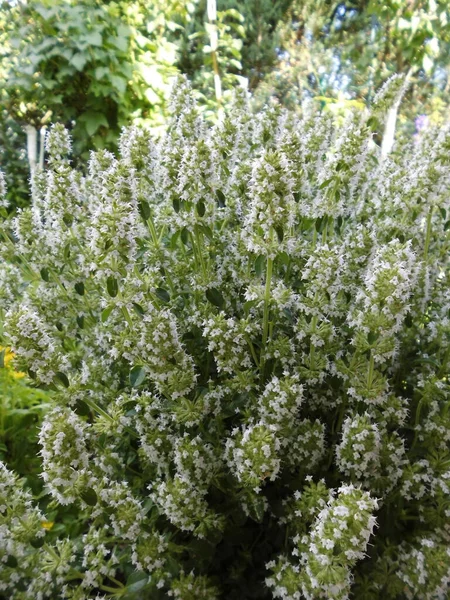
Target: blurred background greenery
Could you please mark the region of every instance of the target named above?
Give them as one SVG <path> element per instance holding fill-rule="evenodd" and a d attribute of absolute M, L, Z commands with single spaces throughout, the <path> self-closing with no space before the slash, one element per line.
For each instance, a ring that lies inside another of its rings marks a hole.
<path fill-rule="evenodd" d="M 441 122 L 448 116 L 450 92 L 449 62 L 450 40 L 450 0 L 373 0 L 340 2 L 329 0 L 83 0 L 11 0 L 0 2 L 0 166 L 6 173 L 11 211 L 28 203 L 29 168 L 39 167 L 39 134 L 50 122 L 61 121 L 73 131 L 75 164 L 83 162 L 91 149 L 106 148 L 114 151 L 121 126 L 139 122 L 159 132 L 164 127 L 171 82 L 178 73 L 185 73 L 191 81 L 208 119 L 213 121 L 226 109 L 234 86 L 244 85 L 252 92 L 254 110 L 274 99 L 293 110 L 300 110 L 303 101 L 310 98 L 321 109 L 343 113 L 351 106 L 362 110 L 371 103 L 376 90 L 394 73 L 404 74 L 410 82 L 397 119 L 397 130 L 411 136 L 430 122 Z"/>

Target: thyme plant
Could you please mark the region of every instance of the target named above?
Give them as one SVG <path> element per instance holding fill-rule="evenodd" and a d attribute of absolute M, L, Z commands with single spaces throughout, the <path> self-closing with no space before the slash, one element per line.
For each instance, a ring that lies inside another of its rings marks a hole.
<path fill-rule="evenodd" d="M 42 477 L 51 500 L 35 499 L 5 464 L 0 469 L 0 596 L 17 600 L 112 598 L 247 599 L 446 599 L 450 577 L 450 416 L 449 409 L 450 319 L 449 268 L 450 128 L 429 132 L 382 159 L 372 133 L 389 106 L 389 87 L 380 91 L 371 114 L 351 113 L 342 125 L 305 107 L 301 118 L 273 106 L 252 117 L 244 92 L 238 93 L 228 114 L 213 128 L 204 124 L 186 83 L 179 80 L 172 97 L 172 116 L 166 135 L 156 143 L 147 130 L 124 129 L 118 158 L 106 151 L 91 154 L 86 177 L 70 167 L 71 138 L 61 125 L 53 125 L 46 140 L 50 167 L 33 178 L 33 204 L 3 229 L 1 276 L 9 293 L 0 295 L 7 341 L 16 355 L 16 366 L 53 391 L 53 404 L 40 429 Z"/>

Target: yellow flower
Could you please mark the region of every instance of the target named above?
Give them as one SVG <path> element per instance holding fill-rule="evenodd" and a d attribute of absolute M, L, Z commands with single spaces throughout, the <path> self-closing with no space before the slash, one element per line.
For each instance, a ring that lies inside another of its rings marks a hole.
<path fill-rule="evenodd" d="M 41 523 L 41 527 L 48 531 L 51 530 L 54 524 L 54 522 L 46 521 L 42 521 Z"/>
<path fill-rule="evenodd" d="M 14 353 L 8 348 L 2 348 L 0 345 L 0 353 L 4 350 L 3 361 L 3 367 L 9 370 L 10 374 L 15 378 L 23 378 L 25 375 L 25 373 L 19 372 L 14 370 L 10 364 L 14 357 Z"/>

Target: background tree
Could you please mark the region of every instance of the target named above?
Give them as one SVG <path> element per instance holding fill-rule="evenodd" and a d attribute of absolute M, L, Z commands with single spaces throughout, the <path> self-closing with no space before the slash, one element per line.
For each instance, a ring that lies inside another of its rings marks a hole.
<path fill-rule="evenodd" d="M 450 84 L 449 65 L 450 33 L 448 25 L 450 21 L 450 3 L 446 0 L 439 2 L 432 0 L 394 0 L 382 3 L 372 0 L 361 2 L 336 2 L 325 0 L 301 2 L 294 0 L 285 17 L 278 26 L 277 33 L 280 39 L 279 66 L 265 81 L 258 91 L 262 102 L 270 95 L 275 95 L 285 105 L 296 107 L 306 97 L 316 98 L 323 104 L 338 106 L 349 102 L 361 106 L 370 105 L 376 90 L 394 73 L 409 75 L 410 87 L 403 105 L 403 112 L 408 115 L 426 113 L 434 120 L 442 118 L 449 101 Z"/>
<path fill-rule="evenodd" d="M 215 57 L 218 62 L 218 75 L 224 91 L 223 104 L 227 101 L 229 89 L 238 81 L 237 75 L 242 68 L 240 51 L 245 34 L 240 13 L 234 9 L 218 11 L 216 23 L 211 23 L 206 13 L 206 3 L 188 3 L 178 0 L 147 2 L 142 0 L 107 2 L 96 0 L 30 0 L 11 4 L 7 2 L 0 3 L 0 48 L 1 60 L 0 75 L 5 83 L 0 93 L 0 160 L 6 172 L 10 198 L 15 206 L 26 202 L 28 169 L 24 155 L 26 130 L 28 137 L 28 154 L 31 170 L 43 159 L 42 144 L 39 152 L 39 132 L 51 121 L 63 122 L 71 130 L 74 141 L 74 160 L 85 159 L 92 148 L 107 148 L 114 151 L 122 126 L 134 123 L 145 123 L 153 128 L 163 128 L 166 118 L 168 95 L 173 77 L 182 70 L 188 70 L 203 106 L 212 115 L 216 112 L 217 100 L 214 94 L 213 54 L 211 50 L 211 36 L 214 30 L 218 38 Z M 187 68 L 186 53 L 192 52 L 191 67 Z"/>

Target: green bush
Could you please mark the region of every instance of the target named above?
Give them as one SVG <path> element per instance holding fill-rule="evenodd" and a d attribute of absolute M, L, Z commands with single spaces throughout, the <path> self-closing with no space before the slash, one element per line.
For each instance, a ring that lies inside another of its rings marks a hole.
<path fill-rule="evenodd" d="M 171 102 L 172 118 L 165 136 L 156 143 L 149 133 L 132 127 L 121 134 L 119 159 L 105 150 L 92 154 L 85 179 L 69 165 L 70 135 L 56 124 L 48 136 L 49 170 L 35 175 L 32 207 L 21 212 L 4 232 L 3 278 L 26 288 L 19 301 L 4 300 L 6 337 L 17 356 L 16 363 L 40 384 L 54 389 L 54 405 L 40 429 L 42 476 L 51 501 L 47 508 L 32 499 L 6 466 L 0 471 L 0 592 L 6 598 L 159 598 L 202 599 L 227 598 L 426 599 L 447 597 L 450 574 L 450 439 L 448 370 L 450 362 L 449 236 L 450 129 L 428 133 L 382 160 L 371 136 L 388 105 L 385 89 L 378 95 L 372 114 L 355 113 L 339 127 L 328 114 L 317 115 L 306 107 L 302 118 L 271 107 L 252 118 L 242 92 L 228 115 L 214 127 L 204 125 L 187 87 L 179 82 Z M 45 519 L 56 523 L 48 532 Z"/>

